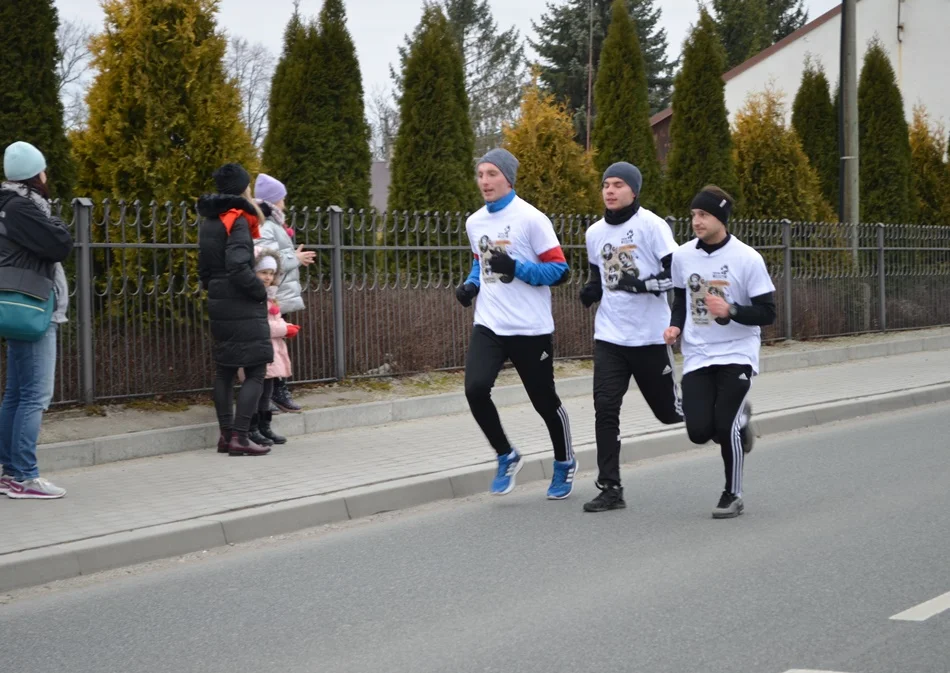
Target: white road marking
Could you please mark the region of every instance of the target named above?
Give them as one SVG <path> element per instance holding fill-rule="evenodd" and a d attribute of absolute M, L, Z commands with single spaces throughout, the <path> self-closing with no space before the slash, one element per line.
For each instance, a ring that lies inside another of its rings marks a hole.
<path fill-rule="evenodd" d="M 791 669 L 784 673 L 844 673 L 842 672 L 832 671 L 811 669 Z"/>
<path fill-rule="evenodd" d="M 913 607 L 889 618 L 892 620 L 909 621 L 921 622 L 950 609 L 950 592 L 942 595 Z"/>

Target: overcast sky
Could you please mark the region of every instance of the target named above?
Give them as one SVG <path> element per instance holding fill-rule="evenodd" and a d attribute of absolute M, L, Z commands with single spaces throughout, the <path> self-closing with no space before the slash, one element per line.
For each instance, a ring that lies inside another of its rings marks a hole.
<path fill-rule="evenodd" d="M 389 64 L 398 61 L 397 48 L 406 33 L 411 33 L 421 15 L 422 0 L 345 0 L 349 29 L 354 40 L 361 65 L 364 88 L 368 93 L 379 87 L 390 87 Z M 293 0 L 220 0 L 218 22 L 229 34 L 243 36 L 254 42 L 262 42 L 276 54 L 280 54 L 283 31 L 292 12 Z M 533 36 L 532 20 L 538 21 L 543 14 L 549 1 L 559 4 L 565 0 L 489 0 L 499 27 L 516 26 L 524 36 Z M 697 0 L 658 0 L 664 26 L 668 34 L 671 56 L 675 58 L 679 54 L 681 44 L 698 13 Z M 104 17 L 99 0 L 55 0 L 62 18 L 84 21 L 96 28 L 101 27 Z M 841 0 L 806 0 L 810 20 L 837 5 Z M 301 11 L 305 16 L 318 15 L 323 0 L 301 0 Z"/>

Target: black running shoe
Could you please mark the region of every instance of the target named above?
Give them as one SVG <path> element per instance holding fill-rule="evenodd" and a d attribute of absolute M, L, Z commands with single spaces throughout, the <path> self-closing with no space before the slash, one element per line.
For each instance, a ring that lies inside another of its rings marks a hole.
<path fill-rule="evenodd" d="M 590 501 L 582 505 L 585 512 L 603 512 L 625 508 L 626 504 L 623 497 L 623 487 L 610 484 L 606 486 L 602 486 L 597 482 L 597 487 L 601 489 L 600 494 Z"/>

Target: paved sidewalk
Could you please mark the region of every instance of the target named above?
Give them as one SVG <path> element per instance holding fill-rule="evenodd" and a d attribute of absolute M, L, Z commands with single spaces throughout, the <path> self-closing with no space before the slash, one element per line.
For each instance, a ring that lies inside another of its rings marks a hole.
<path fill-rule="evenodd" d="M 233 458 L 207 450 L 129 461 L 49 474 L 70 493 L 59 501 L 17 501 L 0 497 L 0 517 L 5 531 L 0 540 L 0 565 L 7 554 L 260 506 L 333 493 L 394 480 L 492 463 L 494 456 L 471 417 L 467 413 L 301 436 L 264 458 Z M 753 385 L 752 399 L 759 414 L 950 383 L 950 350 L 909 354 L 817 368 L 763 374 Z M 502 419 L 513 441 L 525 455 L 545 455 L 550 451 L 545 425 L 528 404 L 501 408 Z M 655 422 L 635 388 L 626 398 L 622 419 L 623 436 L 628 437 L 670 429 Z M 566 398 L 576 447 L 593 443 L 593 405 L 590 396 Z M 593 464 L 581 464 L 582 471 L 594 468 Z"/>

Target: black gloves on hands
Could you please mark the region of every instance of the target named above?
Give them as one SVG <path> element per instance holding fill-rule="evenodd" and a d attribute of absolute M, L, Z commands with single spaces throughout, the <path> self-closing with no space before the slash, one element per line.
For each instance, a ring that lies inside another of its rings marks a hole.
<path fill-rule="evenodd" d="M 593 283 L 587 283 L 582 289 L 580 293 L 580 299 L 586 308 L 590 308 L 595 303 L 601 301 L 603 294 L 603 288 L 601 283 L 597 282 Z"/>
<path fill-rule="evenodd" d="M 660 293 L 667 292 L 673 289 L 673 283 L 671 278 L 658 278 L 654 276 L 650 276 L 643 281 L 648 292 L 652 292 L 659 296 Z"/>
<path fill-rule="evenodd" d="M 671 279 L 667 278 L 658 279 L 654 275 L 642 280 L 633 276 L 623 275 L 617 285 L 618 289 L 632 293 L 643 293 L 650 292 L 659 297 L 662 293 L 672 289 L 673 285 Z"/>
<path fill-rule="evenodd" d="M 515 277 L 516 261 L 505 252 L 496 252 L 490 257 L 489 264 L 492 272 L 504 276 Z"/>
<path fill-rule="evenodd" d="M 479 287 L 471 283 L 466 283 L 456 288 L 456 296 L 458 301 L 466 308 L 471 306 L 474 299 L 478 293 Z"/>

